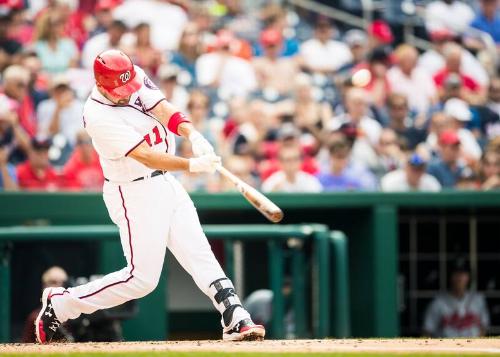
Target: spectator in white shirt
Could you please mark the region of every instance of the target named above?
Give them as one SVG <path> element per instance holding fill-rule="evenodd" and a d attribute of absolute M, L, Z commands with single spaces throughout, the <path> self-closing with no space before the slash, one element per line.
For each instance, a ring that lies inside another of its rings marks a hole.
<path fill-rule="evenodd" d="M 349 47 L 342 42 L 333 40 L 334 28 L 328 19 L 320 18 L 316 24 L 314 38 L 306 41 L 300 46 L 300 55 L 301 55 L 305 65 L 310 71 L 318 73 L 327 74 L 335 72 L 348 63 L 352 61 L 352 56 Z"/>
<path fill-rule="evenodd" d="M 127 29 L 126 25 L 122 21 L 116 20 L 112 22 L 107 31 L 96 35 L 89 39 L 85 44 L 83 48 L 82 55 L 82 66 L 88 69 L 92 69 L 96 56 L 102 52 L 109 49 L 114 48 L 120 47 L 120 43 L 122 36 L 126 33 Z"/>
<path fill-rule="evenodd" d="M 76 140 L 76 135 L 83 125 L 82 118 L 83 104 L 76 98 L 67 78 L 63 75 L 58 75 L 53 79 L 51 87 L 51 98 L 42 101 L 38 107 L 37 113 L 38 123 L 38 134 L 40 137 L 51 138 L 58 134 L 62 136 L 71 147 L 74 147 Z"/>
<path fill-rule="evenodd" d="M 455 98 L 451 98 L 444 104 L 444 112 L 451 121 L 452 126 L 456 131 L 461 143 L 461 147 L 465 158 L 470 160 L 477 161 L 481 158 L 482 151 L 475 137 L 471 131 L 464 126 L 472 119 L 472 114 L 467 103 L 461 99 Z"/>
<path fill-rule="evenodd" d="M 223 98 L 228 98 L 234 96 L 245 96 L 257 88 L 257 82 L 255 73 L 251 63 L 232 54 L 230 48 L 235 39 L 232 33 L 226 30 L 220 30 L 217 35 L 216 46 L 216 51 L 204 54 L 199 57 L 196 62 L 196 74 L 199 85 L 218 88 L 219 96 Z"/>
<path fill-rule="evenodd" d="M 410 108 L 420 114 L 427 112 L 429 108 L 437 102 L 437 90 L 433 78 L 423 69 L 417 66 L 418 56 L 418 51 L 413 46 L 406 44 L 402 44 L 395 50 L 394 55 L 396 65 L 389 70 L 387 75 L 392 92 L 402 94 L 407 97 Z"/>
<path fill-rule="evenodd" d="M 278 156 L 281 170 L 276 172 L 263 182 L 262 189 L 265 192 L 321 192 L 322 187 L 319 181 L 316 177 L 300 170 L 301 166 L 302 157 L 300 148 L 297 146 L 285 146 L 280 149 Z"/>
<path fill-rule="evenodd" d="M 410 157 L 405 168 L 387 173 L 381 180 L 381 187 L 382 191 L 387 192 L 418 191 L 423 191 L 436 192 L 441 190 L 441 186 L 436 178 L 426 172 L 427 161 L 418 154 L 414 153 Z"/>
<path fill-rule="evenodd" d="M 426 6 L 425 13 L 426 18 L 425 23 L 428 32 L 438 29 L 445 28 L 455 33 L 460 34 L 465 31 L 475 16 L 473 9 L 468 5 L 461 1 L 453 0 L 438 0 L 430 3 Z"/>

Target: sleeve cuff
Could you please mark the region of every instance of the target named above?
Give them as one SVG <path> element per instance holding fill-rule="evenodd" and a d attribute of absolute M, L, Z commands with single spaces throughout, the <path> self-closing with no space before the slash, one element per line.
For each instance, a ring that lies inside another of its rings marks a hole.
<path fill-rule="evenodd" d="M 178 129 L 179 125 L 182 123 L 186 122 L 190 122 L 190 121 L 184 114 L 180 112 L 175 112 L 170 118 L 168 122 L 168 130 L 179 136 Z"/>

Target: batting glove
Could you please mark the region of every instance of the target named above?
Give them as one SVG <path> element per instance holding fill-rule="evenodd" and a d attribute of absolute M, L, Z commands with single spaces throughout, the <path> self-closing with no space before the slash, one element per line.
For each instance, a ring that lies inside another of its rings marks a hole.
<path fill-rule="evenodd" d="M 221 158 L 213 154 L 208 155 L 204 155 L 196 158 L 189 159 L 189 171 L 193 173 L 200 173 L 204 172 L 209 173 L 215 173 L 217 166 L 221 164 Z"/>
<path fill-rule="evenodd" d="M 192 146 L 192 150 L 195 157 L 199 157 L 204 155 L 208 155 L 210 154 L 214 155 L 215 151 L 211 144 L 197 131 L 193 131 L 189 136 L 189 140 L 190 140 Z"/>

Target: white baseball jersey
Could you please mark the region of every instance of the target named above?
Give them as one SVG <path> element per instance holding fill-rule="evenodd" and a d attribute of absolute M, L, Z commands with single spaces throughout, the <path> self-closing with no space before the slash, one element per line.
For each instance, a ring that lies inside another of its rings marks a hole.
<path fill-rule="evenodd" d="M 173 134 L 148 112 L 165 98 L 163 94 L 139 67 L 135 66 L 136 75 L 142 84 L 141 88 L 131 96 L 128 105 L 120 106 L 113 103 L 107 99 L 94 87 L 84 106 L 83 118 L 85 127 L 99 156 L 104 175 L 109 180 L 113 182 L 130 182 L 137 178 L 147 176 L 153 171 L 141 163 L 127 156 L 132 150 L 145 141 L 153 150 L 175 154 L 175 139 Z"/>

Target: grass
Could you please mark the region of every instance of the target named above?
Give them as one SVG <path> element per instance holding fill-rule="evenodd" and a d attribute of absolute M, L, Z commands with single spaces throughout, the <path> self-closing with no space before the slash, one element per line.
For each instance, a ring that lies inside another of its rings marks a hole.
<path fill-rule="evenodd" d="M 439 356 L 452 356 L 456 357 L 467 356 L 494 356 L 494 354 L 468 354 L 446 353 L 433 353 L 429 354 L 421 353 L 389 353 L 385 352 L 375 353 L 359 353 L 355 352 L 351 353 L 305 353 L 250 353 L 246 352 L 242 353 L 201 352 L 181 352 L 149 351 L 147 352 L 96 352 L 92 353 L 84 352 L 77 352 L 67 353 L 67 352 L 43 354 L 35 354 L 31 353 L 25 354 L 10 353 L 4 354 L 0 353 L 0 357 L 62 357 L 66 356 L 73 357 L 103 357 L 107 356 L 116 357 L 147 357 L 151 356 L 158 357 L 250 357 L 254 356 L 265 357 L 321 357 L 329 356 L 342 357 L 370 357 L 393 356 L 418 357 Z"/>

